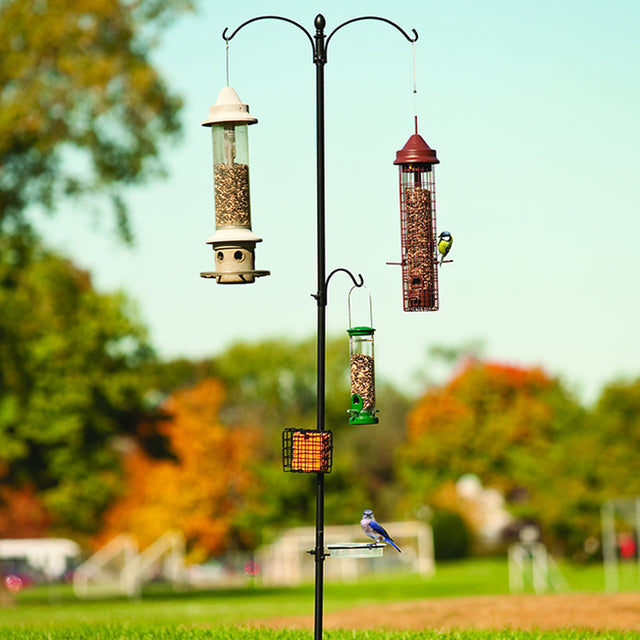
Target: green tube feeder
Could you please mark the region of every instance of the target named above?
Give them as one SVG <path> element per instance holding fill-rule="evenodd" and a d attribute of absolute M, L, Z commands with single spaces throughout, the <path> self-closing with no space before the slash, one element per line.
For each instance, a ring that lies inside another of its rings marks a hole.
<path fill-rule="evenodd" d="M 374 335 L 375 329 L 371 326 L 351 326 L 351 312 L 350 297 L 352 289 L 349 294 L 349 322 L 350 326 L 347 332 L 349 336 L 351 401 L 349 425 L 362 425 L 377 424 L 379 420 L 376 414 L 375 401 L 374 345 Z M 371 300 L 369 296 L 370 316 L 371 321 Z"/>

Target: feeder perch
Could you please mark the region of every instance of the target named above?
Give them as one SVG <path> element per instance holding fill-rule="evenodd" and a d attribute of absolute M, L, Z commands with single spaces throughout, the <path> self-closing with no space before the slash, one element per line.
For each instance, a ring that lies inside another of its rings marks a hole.
<path fill-rule="evenodd" d="M 382 557 L 386 543 L 341 543 L 339 544 L 332 544 L 326 545 L 329 551 L 329 555 L 333 557 L 340 557 L 361 558 Z"/>
<path fill-rule="evenodd" d="M 213 163 L 216 231 L 207 241 L 214 251 L 215 271 L 200 273 L 203 278 L 214 278 L 219 284 L 241 284 L 254 282 L 256 277 L 269 275 L 269 271 L 255 270 L 255 245 L 263 240 L 253 233 L 251 227 L 248 148 L 248 125 L 256 123 L 257 119 L 249 114 L 248 105 L 242 103 L 232 87 L 223 87 L 215 104 L 210 108 L 208 117 L 201 125 L 211 127 L 213 146 Z"/>
<path fill-rule="evenodd" d="M 351 403 L 349 425 L 361 425 L 376 424 L 380 421 L 376 415 L 375 402 L 374 340 L 374 330 L 372 326 L 372 317 L 371 298 L 369 294 L 369 326 L 351 326 L 351 294 L 356 287 L 352 287 L 349 293 L 348 301 L 349 317 L 349 328 L 347 332 L 349 336 Z"/>
<path fill-rule="evenodd" d="M 402 149 L 397 152 L 394 164 L 399 166 L 402 259 L 403 295 L 403 303 L 404 311 L 436 311 L 439 305 L 438 295 L 437 250 L 434 165 L 439 163 L 435 152 L 418 133 L 416 116 L 415 133 L 408 140 Z"/>
<path fill-rule="evenodd" d="M 327 473 L 331 471 L 332 465 L 332 455 L 333 451 L 332 432 L 328 431 L 307 430 L 291 428 L 283 430 L 283 471 L 288 472 L 320 472 Z"/>

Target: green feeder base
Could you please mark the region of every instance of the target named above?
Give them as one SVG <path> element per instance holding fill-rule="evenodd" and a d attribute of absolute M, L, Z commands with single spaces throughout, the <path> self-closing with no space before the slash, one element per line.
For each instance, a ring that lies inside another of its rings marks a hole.
<path fill-rule="evenodd" d="M 350 425 L 357 425 L 378 424 L 379 420 L 377 416 L 369 413 L 362 412 L 360 413 L 355 413 L 350 416 L 348 421 Z"/>
<path fill-rule="evenodd" d="M 377 410 L 363 407 L 364 403 L 361 395 L 354 393 L 351 397 L 351 408 L 349 411 L 350 415 L 349 420 L 349 424 L 354 425 L 377 424 L 380 422 L 377 416 L 376 417 Z"/>

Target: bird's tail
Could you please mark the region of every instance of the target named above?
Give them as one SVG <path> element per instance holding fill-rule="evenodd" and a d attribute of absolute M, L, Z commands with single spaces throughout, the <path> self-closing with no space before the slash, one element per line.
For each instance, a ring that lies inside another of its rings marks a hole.
<path fill-rule="evenodd" d="M 387 542 L 393 546 L 393 547 L 397 549 L 397 551 L 401 553 L 401 551 L 397 545 L 391 539 L 387 539 Z"/>

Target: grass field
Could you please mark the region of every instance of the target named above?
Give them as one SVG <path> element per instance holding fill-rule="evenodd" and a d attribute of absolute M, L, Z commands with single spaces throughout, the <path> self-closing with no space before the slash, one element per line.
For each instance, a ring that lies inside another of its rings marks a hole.
<path fill-rule="evenodd" d="M 179 640 L 312 640 L 313 633 L 289 630 L 259 630 L 236 628 L 199 629 L 179 627 L 173 628 L 160 628 L 117 626 L 102 627 L 92 626 L 80 626 L 73 628 L 49 631 L 19 630 L 1 630 L 0 637 L 7 640 Z M 509 640 L 589 640 L 594 639 L 629 640 L 630 636 L 622 632 L 586 633 L 582 631 L 540 632 L 502 631 L 404 632 L 356 632 L 346 630 L 342 631 L 325 631 L 323 637 L 327 640 Z"/>
<path fill-rule="evenodd" d="M 313 584 L 294 588 L 265 588 L 261 587 L 210 592 L 148 592 L 139 600 L 118 599 L 78 601 L 68 587 L 44 587 L 20 592 L 13 604 L 0 609 L 0 640 L 18 639 L 83 640 L 133 640 L 222 638 L 256 640 L 285 640 L 312 637 L 308 631 L 246 628 L 266 618 L 311 614 L 313 610 Z M 439 565 L 436 576 L 427 580 L 415 575 L 372 575 L 355 584 L 329 583 L 325 586 L 325 612 L 358 606 L 447 596 L 504 594 L 508 592 L 508 574 L 505 560 L 485 559 Z M 346 630 L 325 632 L 326 640 L 362 640 L 395 639 L 419 640 L 427 638 L 485 640 L 516 638 L 523 639 L 623 638 L 622 633 L 550 632 L 486 631 L 398 633 Z M 574 567 L 568 565 L 560 567 L 570 591 L 595 592 L 603 590 L 604 580 L 602 566 Z"/>

